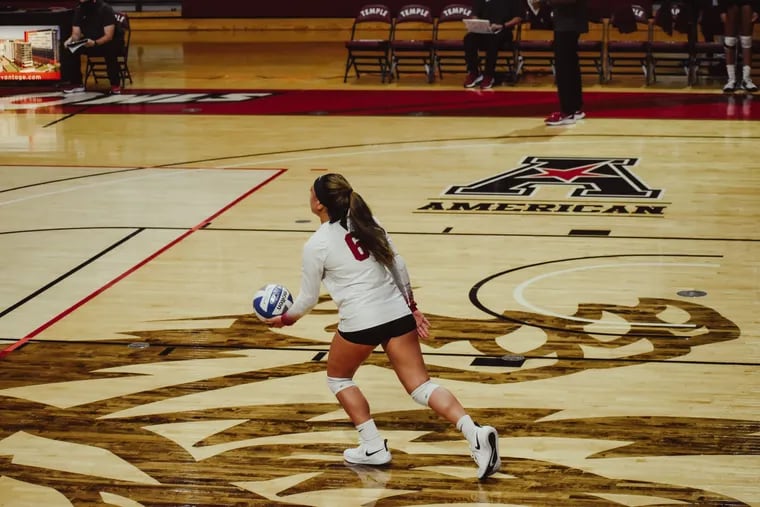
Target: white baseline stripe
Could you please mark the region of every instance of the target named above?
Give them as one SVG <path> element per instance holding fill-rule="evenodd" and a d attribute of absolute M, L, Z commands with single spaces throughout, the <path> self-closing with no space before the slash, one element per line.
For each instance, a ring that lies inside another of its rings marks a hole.
<path fill-rule="evenodd" d="M 506 142 L 490 142 L 463 144 L 450 144 L 459 142 L 455 140 L 421 140 L 419 141 L 409 141 L 404 144 L 416 144 L 416 146 L 402 146 L 386 147 L 379 149 L 366 148 L 338 153 L 317 153 L 306 155 L 260 161 L 249 161 L 233 164 L 225 164 L 217 167 L 222 168 L 244 167 L 253 165 L 276 164 L 287 162 L 303 161 L 328 158 L 367 155 L 421 151 L 452 150 L 459 150 L 469 148 L 478 148 L 490 146 L 499 147 L 504 147 Z M 575 138 L 566 139 L 572 142 L 572 146 L 589 145 L 596 146 L 607 142 L 620 143 L 619 139 L 615 140 L 579 141 Z M 537 145 L 546 146 L 546 141 L 521 141 L 518 145 L 523 146 Z M 705 140 L 687 140 L 678 142 L 682 144 L 695 144 L 705 146 Z M 313 148 L 314 152 L 346 149 L 339 147 L 327 147 L 325 148 Z M 270 156 L 266 154 L 260 155 L 248 155 L 239 157 L 251 159 Z M 670 140 L 651 139 L 646 143 L 664 142 L 673 143 Z M 435 143 L 447 143 L 447 146 L 430 146 Z M 506 138 L 504 140 L 519 141 L 521 138 Z M 720 143 L 726 142 L 721 138 Z M 509 146 L 516 146 L 510 142 Z"/>

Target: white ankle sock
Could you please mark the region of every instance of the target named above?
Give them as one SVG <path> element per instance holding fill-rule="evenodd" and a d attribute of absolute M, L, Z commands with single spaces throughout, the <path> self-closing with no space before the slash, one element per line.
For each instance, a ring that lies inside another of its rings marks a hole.
<path fill-rule="evenodd" d="M 469 415 L 464 415 L 457 421 L 456 425 L 457 429 L 461 431 L 468 442 L 472 443 L 474 441 L 477 428 L 477 426 L 474 422 Z"/>
<path fill-rule="evenodd" d="M 376 448 L 382 447 L 383 443 L 383 439 L 378 430 L 373 419 L 369 419 L 369 420 L 357 426 L 356 427 L 362 443 L 373 449 Z"/>

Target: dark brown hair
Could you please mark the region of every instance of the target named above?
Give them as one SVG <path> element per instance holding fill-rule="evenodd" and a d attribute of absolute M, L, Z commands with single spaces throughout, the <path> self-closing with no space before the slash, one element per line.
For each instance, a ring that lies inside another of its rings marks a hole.
<path fill-rule="evenodd" d="M 321 204 L 326 207 L 331 223 L 340 221 L 361 244 L 363 248 L 372 254 L 378 262 L 389 268 L 394 264 L 394 254 L 388 241 L 384 229 L 377 224 L 368 205 L 360 195 L 354 191 L 344 176 L 336 173 L 329 173 L 321 176 L 316 179 L 313 186 L 315 195 Z"/>

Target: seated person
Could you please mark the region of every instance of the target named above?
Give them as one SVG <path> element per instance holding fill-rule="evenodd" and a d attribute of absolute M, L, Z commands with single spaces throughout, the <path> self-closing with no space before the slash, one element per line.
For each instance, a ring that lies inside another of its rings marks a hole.
<path fill-rule="evenodd" d="M 470 32 L 464 36 L 465 58 L 468 73 L 464 85 L 467 89 L 480 85 L 481 90 L 493 87 L 495 70 L 498 55 L 498 51 L 509 47 L 513 39 L 513 28 L 521 22 L 524 11 L 523 0 L 473 0 L 472 18 L 485 19 L 490 20 L 492 33 L 485 34 Z M 483 74 L 479 68 L 479 50 L 485 50 L 485 66 Z"/>
<path fill-rule="evenodd" d="M 124 33 L 119 28 L 113 8 L 101 0 L 79 0 L 79 4 L 74 10 L 73 24 L 71 37 L 66 41 L 65 45 L 78 41 L 87 41 L 73 53 L 67 47 L 62 53 L 61 61 L 63 79 L 71 84 L 64 89 L 65 93 L 85 92 L 82 76 L 81 59 L 82 54 L 104 57 L 112 94 L 121 94 L 120 81 L 120 70 L 118 59 L 124 48 Z"/>

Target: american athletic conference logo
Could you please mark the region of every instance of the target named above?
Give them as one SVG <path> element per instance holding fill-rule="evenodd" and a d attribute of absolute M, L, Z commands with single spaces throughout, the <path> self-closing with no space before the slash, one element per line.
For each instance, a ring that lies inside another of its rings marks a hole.
<path fill-rule="evenodd" d="M 637 158 L 572 158 L 528 156 L 524 158 L 520 167 L 464 185 L 449 186 L 442 196 L 417 209 L 418 212 L 466 212 L 470 213 L 531 214 L 543 213 L 562 214 L 588 214 L 642 216 L 663 216 L 667 203 L 659 202 L 664 191 L 649 187 L 631 171 L 638 162 Z M 567 187 L 567 200 L 558 201 L 541 199 L 541 187 Z"/>

